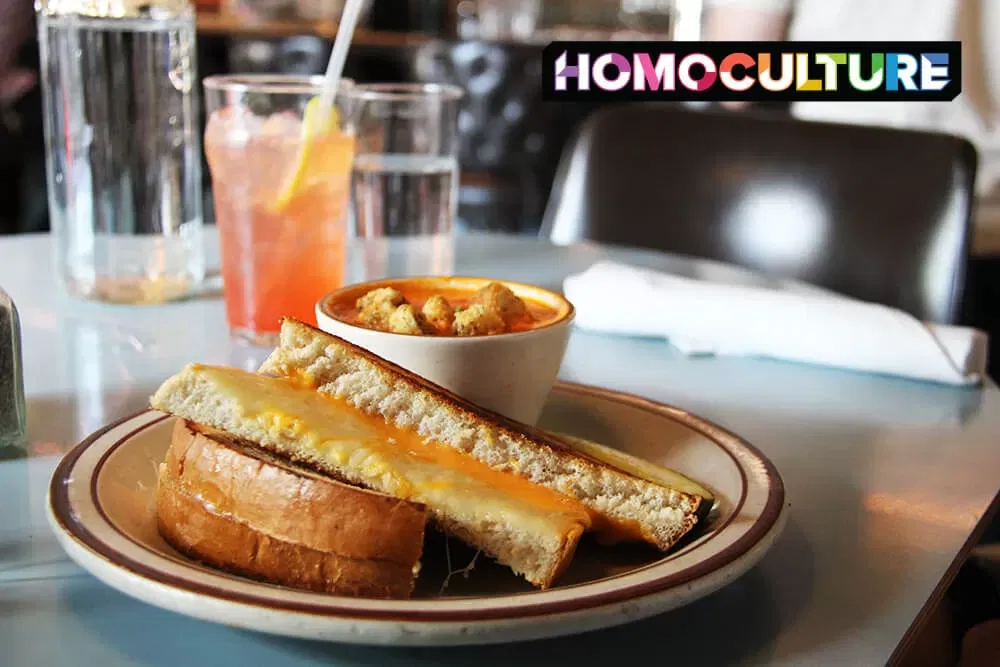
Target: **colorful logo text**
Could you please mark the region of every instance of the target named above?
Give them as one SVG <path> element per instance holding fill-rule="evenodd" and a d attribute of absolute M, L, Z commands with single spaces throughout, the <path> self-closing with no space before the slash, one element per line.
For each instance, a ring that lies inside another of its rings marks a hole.
<path fill-rule="evenodd" d="M 808 43 L 804 42 L 752 43 L 553 42 L 544 51 L 545 99 L 700 100 L 800 100 L 804 99 L 875 100 L 952 100 L 961 91 L 961 62 L 959 42 L 907 43 Z"/>

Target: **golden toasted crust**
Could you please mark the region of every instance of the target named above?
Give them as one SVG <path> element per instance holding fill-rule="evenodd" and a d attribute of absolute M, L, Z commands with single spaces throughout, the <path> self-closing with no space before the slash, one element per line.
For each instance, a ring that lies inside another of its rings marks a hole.
<path fill-rule="evenodd" d="M 574 497 L 596 513 L 606 541 L 637 537 L 667 551 L 695 525 L 708 507 L 701 497 L 652 483 L 585 454 L 531 426 L 521 424 L 480 407 L 360 347 L 294 319 L 284 319 L 279 346 L 264 363 L 259 372 L 310 379 L 319 391 L 343 398 L 366 412 L 380 414 L 393 423 L 416 430 L 422 435 L 470 455 L 497 470 L 513 474 Z"/>
<path fill-rule="evenodd" d="M 417 488 L 409 485 L 400 486 L 393 475 L 386 475 L 371 456 L 332 457 L 302 434 L 322 431 L 322 421 L 344 419 L 352 421 L 351 413 L 361 411 L 345 402 L 327 401 L 295 382 L 233 369 L 190 366 L 164 382 L 151 399 L 153 407 L 202 424 L 206 424 L 254 443 L 254 447 L 273 452 L 283 461 L 292 461 L 325 477 L 332 476 L 385 493 L 409 497 Z M 487 483 L 482 490 L 489 499 L 481 503 L 459 490 L 455 492 L 418 493 L 416 497 L 428 503 L 429 514 L 443 526 L 541 587 L 547 587 L 565 567 L 589 518 L 583 509 L 572 505 L 558 506 L 558 498 L 542 507 L 532 502 L 499 493 Z M 226 381 L 252 388 L 251 395 L 266 395 L 270 392 L 292 391 L 292 398 L 312 407 L 313 414 L 296 413 L 293 406 L 284 403 L 282 409 L 299 416 L 286 428 L 273 428 L 271 422 L 259 420 L 258 406 L 228 392 Z M 440 478 L 461 484 L 460 480 L 450 477 L 452 469 L 444 465 Z M 417 469 L 425 469 L 430 463 L 417 463 Z M 473 487 L 480 485 L 471 477 Z M 382 453 L 391 457 L 391 450 Z M 433 484 L 427 488 L 441 489 Z M 402 457 L 410 461 L 411 454 Z"/>
<path fill-rule="evenodd" d="M 172 443 L 160 472 L 157 500 L 158 528 L 165 540 L 181 552 L 220 569 L 279 584 L 340 595 L 401 598 L 410 596 L 422 548 L 427 512 L 422 506 L 364 490 L 306 471 L 220 433 L 178 420 L 174 429 Z"/>

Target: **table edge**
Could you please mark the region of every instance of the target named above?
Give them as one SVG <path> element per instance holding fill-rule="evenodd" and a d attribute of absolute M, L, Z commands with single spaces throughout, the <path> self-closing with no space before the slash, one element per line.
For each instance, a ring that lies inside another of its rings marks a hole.
<path fill-rule="evenodd" d="M 1000 513 L 1000 490 L 998 490 L 977 524 L 952 561 L 924 604 L 899 641 L 886 663 L 887 667 L 898 667 L 903 659 L 916 641 L 919 634 L 926 626 L 931 616 L 943 600 L 960 569 L 967 561 L 973 549 L 981 539 L 987 527 Z"/>

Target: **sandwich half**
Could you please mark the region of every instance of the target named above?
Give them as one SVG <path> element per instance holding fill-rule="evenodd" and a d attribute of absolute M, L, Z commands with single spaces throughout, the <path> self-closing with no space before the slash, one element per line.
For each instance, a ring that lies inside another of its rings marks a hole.
<path fill-rule="evenodd" d="M 340 595 L 381 598 L 409 598 L 418 572 L 428 512 L 421 506 L 342 483 L 263 451 L 230 434 L 177 419 L 166 458 L 159 471 L 157 495 L 158 532 L 174 549 L 216 568 L 276 584 Z"/>
<path fill-rule="evenodd" d="M 313 470 L 379 492 L 424 505 L 440 527 L 506 565 L 540 588 L 549 586 L 570 562 L 581 534 L 590 526 L 591 514 L 578 500 L 518 476 L 493 469 L 488 465 L 374 411 L 361 408 L 365 394 L 379 388 L 361 383 L 353 386 L 354 400 L 318 392 L 298 378 L 276 377 L 223 367 L 191 365 L 163 383 L 151 400 L 152 407 L 173 414 L 202 428 L 219 430 Z M 399 400 L 421 401 L 420 394 L 413 392 Z M 481 427 L 491 427 L 484 419 Z"/>
<path fill-rule="evenodd" d="M 433 444 L 498 473 L 523 480 L 560 495 L 585 508 L 590 521 L 583 524 L 604 542 L 645 541 L 666 551 L 691 530 L 710 508 L 712 498 L 661 483 L 654 477 L 635 474 L 609 464 L 584 447 L 572 447 L 540 431 L 485 410 L 357 346 L 288 317 L 282 323 L 279 344 L 259 370 L 308 387 L 393 428 L 413 434 L 419 441 Z"/>

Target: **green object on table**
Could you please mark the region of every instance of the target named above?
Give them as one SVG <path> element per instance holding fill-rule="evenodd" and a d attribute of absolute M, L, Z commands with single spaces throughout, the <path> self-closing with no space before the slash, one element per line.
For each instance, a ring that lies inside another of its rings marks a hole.
<path fill-rule="evenodd" d="M 26 409 L 24 395 L 21 343 L 21 332 L 18 314 L 12 298 L 0 287 L 0 459 L 13 457 L 7 450 L 12 448 L 20 450 L 25 437 Z"/>

